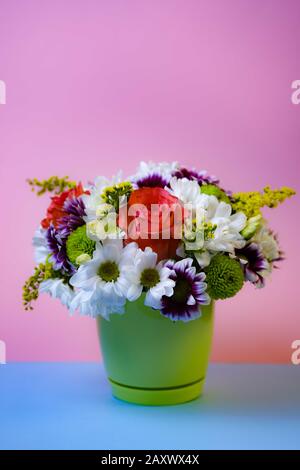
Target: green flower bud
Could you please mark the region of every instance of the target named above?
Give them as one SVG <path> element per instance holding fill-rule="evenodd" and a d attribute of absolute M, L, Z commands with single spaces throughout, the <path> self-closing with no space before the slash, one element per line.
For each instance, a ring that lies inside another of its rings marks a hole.
<path fill-rule="evenodd" d="M 206 184 L 201 186 L 201 193 L 209 195 L 213 195 L 213 196 L 217 197 L 218 200 L 230 204 L 230 200 L 229 198 L 224 191 L 217 186 L 213 184 Z"/>
<path fill-rule="evenodd" d="M 253 237 L 253 236 L 261 225 L 262 221 L 262 217 L 261 214 L 257 214 L 259 215 L 252 217 L 247 220 L 247 223 L 244 229 L 241 231 L 241 235 L 247 240 L 248 240 Z"/>
<path fill-rule="evenodd" d="M 81 264 L 76 261 L 82 255 L 88 255 L 91 257 L 95 248 L 95 241 L 94 241 L 87 237 L 86 230 L 86 225 L 78 227 L 74 232 L 72 232 L 69 236 L 66 243 L 66 248 L 67 256 L 71 263 L 75 265 Z"/>
<path fill-rule="evenodd" d="M 212 259 L 209 265 L 206 269 L 206 281 L 208 285 L 207 290 L 212 299 L 223 299 L 232 297 L 242 288 L 244 280 L 244 274 L 239 262 L 237 260 L 233 259 L 226 255 L 222 254 L 217 254 Z"/>

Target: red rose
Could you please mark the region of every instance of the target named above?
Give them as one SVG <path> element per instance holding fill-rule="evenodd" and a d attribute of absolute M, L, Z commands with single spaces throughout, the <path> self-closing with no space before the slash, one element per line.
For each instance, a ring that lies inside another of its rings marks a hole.
<path fill-rule="evenodd" d="M 119 217 L 119 226 L 127 231 L 126 245 L 135 240 L 141 249 L 145 249 L 147 246 L 152 248 L 158 255 L 159 260 L 175 257 L 180 238 L 183 220 L 182 207 L 178 199 L 162 188 L 143 187 L 132 192 L 129 199 L 127 209 L 127 214 L 122 213 L 122 208 Z M 127 227 L 126 224 L 126 215 L 127 217 Z"/>
<path fill-rule="evenodd" d="M 84 191 L 81 182 L 76 187 L 63 192 L 59 195 L 51 197 L 51 203 L 47 210 L 47 214 L 45 218 L 41 221 L 41 224 L 44 229 L 48 228 L 51 222 L 56 228 L 59 220 L 66 215 L 66 213 L 64 210 L 64 204 L 66 200 L 74 197 L 78 197 L 83 194 L 88 192 Z"/>

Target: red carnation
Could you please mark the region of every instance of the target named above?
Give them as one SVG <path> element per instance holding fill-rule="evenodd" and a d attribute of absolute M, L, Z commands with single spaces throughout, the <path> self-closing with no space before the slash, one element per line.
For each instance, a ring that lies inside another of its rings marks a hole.
<path fill-rule="evenodd" d="M 64 204 L 66 200 L 74 197 L 78 197 L 84 194 L 88 194 L 89 192 L 84 190 L 80 182 L 76 187 L 70 189 L 63 192 L 59 195 L 53 196 L 51 198 L 51 203 L 47 210 L 47 214 L 45 218 L 41 221 L 41 224 L 44 229 L 47 229 L 51 223 L 56 227 L 57 227 L 59 220 L 67 214 L 64 210 Z"/>
<path fill-rule="evenodd" d="M 152 248 L 158 255 L 159 260 L 171 258 L 175 257 L 180 238 L 183 219 L 183 212 L 182 207 L 177 197 L 173 196 L 167 191 L 160 187 L 144 187 L 132 192 L 129 199 L 127 209 L 127 215 L 121 212 L 119 216 L 119 226 L 127 231 L 126 245 L 135 240 L 141 249 L 145 249 L 147 246 Z M 126 215 L 127 217 L 127 226 L 126 223 Z"/>

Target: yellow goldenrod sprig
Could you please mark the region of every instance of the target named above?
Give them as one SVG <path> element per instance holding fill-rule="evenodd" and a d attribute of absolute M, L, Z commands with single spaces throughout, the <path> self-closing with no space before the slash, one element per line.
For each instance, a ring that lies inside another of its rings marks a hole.
<path fill-rule="evenodd" d="M 42 195 L 47 192 L 58 194 L 62 193 L 64 190 L 73 188 L 76 186 L 76 182 L 72 181 L 69 181 L 69 177 L 67 176 L 60 178 L 57 176 L 52 176 L 45 180 L 39 180 L 36 178 L 31 179 L 27 179 L 27 181 L 31 187 L 33 192 L 36 191 L 38 196 Z"/>
<path fill-rule="evenodd" d="M 247 217 L 253 217 L 260 214 L 260 209 L 265 206 L 271 208 L 277 207 L 281 203 L 286 199 L 292 196 L 297 193 L 291 188 L 287 187 L 283 187 L 279 189 L 272 190 L 269 186 L 266 186 L 262 192 L 254 191 L 256 192 L 242 192 L 233 194 L 231 204 L 235 212 L 243 211 Z"/>
<path fill-rule="evenodd" d="M 41 263 L 35 267 L 33 275 L 28 278 L 25 283 L 23 287 L 23 303 L 25 310 L 33 310 L 31 303 L 37 299 L 39 295 L 39 288 L 41 283 L 47 279 L 54 278 L 59 276 L 58 272 L 53 270 L 52 264 L 48 261 L 46 261 L 45 264 Z"/>

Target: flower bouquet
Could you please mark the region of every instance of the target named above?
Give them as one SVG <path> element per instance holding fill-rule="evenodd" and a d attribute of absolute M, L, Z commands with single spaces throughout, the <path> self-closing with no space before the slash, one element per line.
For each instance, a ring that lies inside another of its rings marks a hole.
<path fill-rule="evenodd" d="M 123 181 L 120 173 L 111 180 L 99 176 L 93 184 L 83 185 L 64 178 L 52 177 L 45 181 L 29 180 L 29 184 L 39 195 L 49 192 L 53 193 L 49 207 L 34 236 L 33 241 L 37 265 L 33 274 L 26 282 L 23 289 L 24 307 L 30 310 L 39 293 L 45 292 L 60 300 L 72 313 L 76 311 L 97 318 L 105 367 L 115 396 L 128 401 L 145 404 L 174 404 L 194 399 L 201 393 L 205 378 L 212 336 L 214 301 L 235 296 L 247 281 L 261 288 L 274 268 L 283 258 L 276 235 L 269 229 L 261 211 L 264 206 L 275 207 L 293 194 L 294 190 L 284 187 L 275 191 L 266 186 L 262 192 L 232 193 L 222 188 L 218 179 L 202 171 L 190 170 L 175 163 L 142 163 L 136 174 Z"/>

